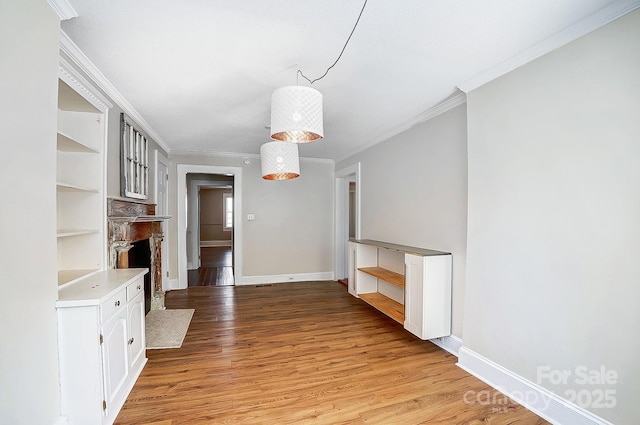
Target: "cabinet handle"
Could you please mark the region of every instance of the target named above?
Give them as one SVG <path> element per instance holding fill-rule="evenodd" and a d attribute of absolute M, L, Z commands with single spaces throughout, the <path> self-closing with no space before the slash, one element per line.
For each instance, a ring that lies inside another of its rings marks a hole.
<path fill-rule="evenodd" d="M 141 285 L 137 285 L 137 290 L 140 290 L 141 289 Z"/>
<path fill-rule="evenodd" d="M 119 307 L 120 305 L 120 301 L 118 300 L 114 303 L 116 307 Z"/>
<path fill-rule="evenodd" d="M 132 345 L 134 341 L 134 340 L 133 336 L 128 342 L 129 345 Z"/>

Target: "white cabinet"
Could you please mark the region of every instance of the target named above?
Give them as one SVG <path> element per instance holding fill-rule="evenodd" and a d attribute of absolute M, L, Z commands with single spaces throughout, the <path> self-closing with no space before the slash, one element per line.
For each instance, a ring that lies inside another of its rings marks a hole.
<path fill-rule="evenodd" d="M 451 323 L 451 276 L 452 258 L 451 253 L 369 240 L 352 240 L 349 244 L 349 293 L 358 297 L 403 325 L 405 329 L 422 339 L 431 339 L 450 335 Z"/>
<path fill-rule="evenodd" d="M 57 153 L 57 224 L 58 284 L 63 285 L 96 271 L 104 268 L 105 248 L 105 233 L 104 170 L 103 149 L 105 137 L 105 112 L 97 108 L 63 81 L 59 79 Z"/>
<path fill-rule="evenodd" d="M 137 369 L 141 361 L 144 360 L 146 344 L 144 329 L 145 329 L 145 302 L 143 282 L 137 281 L 127 286 L 127 313 L 128 333 L 129 337 L 127 341 L 128 346 L 129 366 L 130 369 Z"/>
<path fill-rule="evenodd" d="M 127 309 L 123 306 L 117 310 L 115 314 L 101 327 L 102 343 L 102 362 L 104 382 L 104 401 L 103 405 L 105 416 L 109 418 L 113 409 L 123 397 L 129 374 L 128 337 L 127 314 Z"/>
<path fill-rule="evenodd" d="M 59 290 L 59 299 L 56 304 L 59 331 L 58 342 L 59 348 L 62 414 L 67 417 L 69 425 L 95 424 L 100 425 L 113 423 L 146 362 L 145 347 L 145 320 L 143 279 L 148 269 L 117 269 L 98 272 L 69 284 Z"/>

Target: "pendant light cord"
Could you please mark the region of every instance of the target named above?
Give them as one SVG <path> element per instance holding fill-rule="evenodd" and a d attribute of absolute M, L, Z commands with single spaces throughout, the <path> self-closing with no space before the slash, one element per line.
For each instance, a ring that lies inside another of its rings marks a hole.
<path fill-rule="evenodd" d="M 298 68 L 297 74 L 301 76 L 311 84 L 325 77 L 328 73 L 338 62 L 342 56 L 358 24 L 367 4 L 367 0 L 365 0 L 354 26 L 340 53 L 334 63 L 328 67 L 324 74 L 319 77 L 312 80 L 305 76 L 303 72 Z"/>

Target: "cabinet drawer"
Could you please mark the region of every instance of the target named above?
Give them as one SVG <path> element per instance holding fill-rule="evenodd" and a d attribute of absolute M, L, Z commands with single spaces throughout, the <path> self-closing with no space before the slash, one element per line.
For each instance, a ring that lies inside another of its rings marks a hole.
<path fill-rule="evenodd" d="M 122 289 L 108 299 L 108 300 L 101 304 L 100 309 L 101 319 L 103 322 L 111 316 L 115 312 L 126 305 L 126 292 L 124 287 Z"/>
<path fill-rule="evenodd" d="M 126 291 L 126 296 L 127 302 L 131 302 L 138 294 L 144 292 L 144 281 L 143 277 L 141 277 L 127 286 Z"/>

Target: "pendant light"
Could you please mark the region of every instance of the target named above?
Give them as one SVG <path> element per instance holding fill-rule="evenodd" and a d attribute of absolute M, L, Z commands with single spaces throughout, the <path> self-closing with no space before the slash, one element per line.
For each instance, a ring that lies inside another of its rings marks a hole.
<path fill-rule="evenodd" d="M 300 175 L 298 149 L 298 145 L 294 143 L 284 142 L 276 141 L 278 142 L 267 142 L 260 147 L 261 162 L 262 178 L 266 180 L 285 180 L 297 178 Z"/>
<path fill-rule="evenodd" d="M 286 86 L 275 90 L 272 95 L 271 110 L 271 139 L 299 143 L 306 143 L 318 140 L 323 137 L 323 114 L 322 95 L 318 90 L 303 86 Z"/>
<path fill-rule="evenodd" d="M 318 90 L 308 87 L 295 85 L 282 87 L 275 90 L 272 95 L 271 108 L 271 138 L 275 140 L 298 143 L 308 143 L 324 138 L 323 123 L 323 114 L 322 95 Z M 321 76 L 312 80 L 306 76 L 298 68 L 297 75 L 307 80 L 311 84 L 325 77 L 332 68 L 337 64 L 345 50 L 358 24 L 367 4 L 367 0 L 365 0 L 357 19 L 340 53 L 336 59 Z"/>

